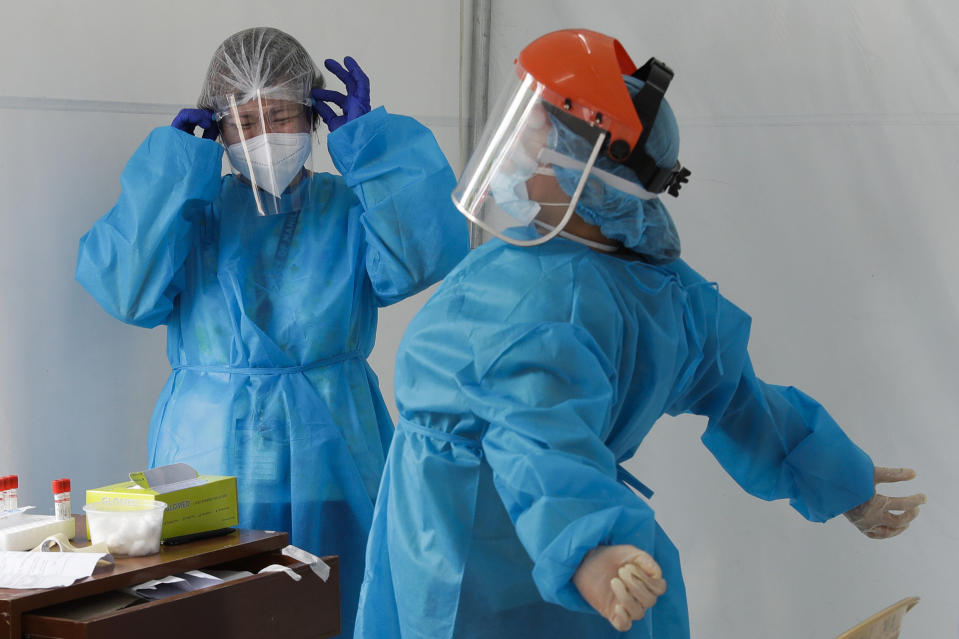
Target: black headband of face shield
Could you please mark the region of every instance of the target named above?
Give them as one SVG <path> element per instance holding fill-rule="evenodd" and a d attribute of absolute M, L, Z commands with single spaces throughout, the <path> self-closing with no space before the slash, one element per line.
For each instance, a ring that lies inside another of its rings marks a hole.
<path fill-rule="evenodd" d="M 687 183 L 691 172 L 677 161 L 672 168 L 661 168 L 645 150 L 645 145 L 652 129 L 663 98 L 674 74 L 668 66 L 654 58 L 651 58 L 631 75 L 645 83 L 632 100 L 642 125 L 641 135 L 631 150 L 628 141 L 621 139 L 606 142 L 602 150 L 611 160 L 629 167 L 636 175 L 640 183 L 647 191 L 657 194 L 666 192 L 677 198 L 683 184 Z M 598 127 L 550 104 L 545 104 L 546 109 L 573 132 L 587 139 L 595 140 Z M 572 108 L 572 103 L 568 98 L 564 106 L 567 111 Z M 601 123 L 602 115 L 597 114 L 597 124 Z M 608 136 L 605 130 L 599 131 Z"/>
<path fill-rule="evenodd" d="M 687 182 L 691 172 L 677 161 L 673 167 L 666 169 L 659 167 L 651 156 L 646 152 L 645 147 L 665 93 L 674 75 L 673 71 L 665 64 L 655 58 L 651 58 L 631 76 L 642 81 L 644 85 L 631 100 L 643 126 L 640 137 L 631 150 L 626 140 L 615 140 L 610 142 L 606 150 L 607 155 L 613 160 L 627 166 L 632 169 L 646 190 L 657 194 L 666 191 L 676 198 L 683 184 Z"/>

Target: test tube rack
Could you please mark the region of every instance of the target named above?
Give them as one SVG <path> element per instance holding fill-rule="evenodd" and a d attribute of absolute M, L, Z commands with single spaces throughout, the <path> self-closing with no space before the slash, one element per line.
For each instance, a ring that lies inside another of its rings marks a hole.
<path fill-rule="evenodd" d="M 0 518 L 0 551 L 23 551 L 30 550 L 38 545 L 46 538 L 57 533 L 62 533 L 72 539 L 75 535 L 75 520 L 72 516 L 68 519 L 58 519 L 53 516 L 15 513 Z"/>

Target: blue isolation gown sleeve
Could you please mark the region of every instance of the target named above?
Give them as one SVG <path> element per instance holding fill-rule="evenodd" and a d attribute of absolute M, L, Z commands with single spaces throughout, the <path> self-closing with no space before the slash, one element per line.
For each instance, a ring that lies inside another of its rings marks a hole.
<path fill-rule="evenodd" d="M 648 505 L 617 480 L 617 461 L 602 437 L 610 422 L 615 375 L 611 362 L 584 329 L 567 323 L 520 324 L 497 332 L 474 331 L 470 338 L 475 357 L 474 370 L 469 375 L 477 381 L 460 385 L 476 414 L 489 423 L 482 440 L 484 455 L 493 472 L 494 484 L 524 547 L 534 563 L 533 578 L 543 599 L 576 611 L 595 613 L 570 581 L 586 553 L 600 544 L 630 543 L 648 551 L 655 536 L 654 514 Z"/>
<path fill-rule="evenodd" d="M 328 138 L 329 152 L 337 169 L 358 198 L 363 210 L 361 217 L 367 244 L 366 269 L 380 305 L 389 305 L 416 293 L 443 278 L 468 253 L 468 233 L 465 219 L 453 206 L 450 196 L 455 184 L 455 178 L 446 159 L 429 130 L 412 118 L 389 114 L 381 107 L 336 129 Z"/>
<path fill-rule="evenodd" d="M 76 273 L 76 278 L 110 314 L 125 322 L 151 328 L 165 322 L 173 307 L 174 299 L 183 287 L 182 267 L 190 250 L 191 217 L 210 205 L 219 193 L 222 149 L 216 142 L 195 137 L 169 126 L 154 129 L 128 162 L 121 178 L 122 191 L 113 209 L 100 219 L 80 241 Z"/>
<path fill-rule="evenodd" d="M 690 269 L 681 265 L 683 278 L 689 286 L 690 303 L 705 339 L 703 345 L 703 358 L 688 388 L 668 411 L 673 414 L 688 412 L 708 416 L 709 420 L 702 441 L 723 467 L 745 491 L 764 500 L 789 499 L 791 506 L 810 521 L 825 521 L 866 501 L 874 495 L 873 465 L 869 456 L 853 443 L 821 405 L 798 389 L 766 383 L 755 374 L 746 348 L 750 321 L 749 316 L 708 286 L 698 286 L 703 280 Z"/>

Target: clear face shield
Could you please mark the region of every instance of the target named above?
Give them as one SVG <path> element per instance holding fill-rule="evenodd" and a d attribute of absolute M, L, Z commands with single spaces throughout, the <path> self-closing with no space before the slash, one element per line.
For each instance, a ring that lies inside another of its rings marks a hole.
<path fill-rule="evenodd" d="M 300 101 L 270 96 L 269 92 L 257 91 L 254 97 L 242 103 L 238 103 L 239 96 L 232 94 L 222 97 L 226 107 L 216 114 L 222 142 L 240 190 L 247 189 L 252 204 L 259 215 L 271 215 L 301 210 L 309 194 L 309 177 L 312 172 L 311 158 L 313 145 L 312 126 L 313 116 L 311 100 L 305 99 Z"/>
<path fill-rule="evenodd" d="M 487 232 L 515 245 L 530 246 L 546 242 L 560 233 L 572 217 L 577 203 L 591 173 L 596 159 L 606 140 L 607 132 L 565 113 L 555 105 L 557 96 L 544 95 L 546 88 L 527 73 L 521 71 L 492 111 L 481 139 L 473 153 L 452 195 L 453 202 L 464 215 Z M 562 133 L 568 135 L 571 129 L 586 143 L 575 145 L 576 151 L 571 151 L 568 144 L 562 154 L 557 149 L 560 132 L 555 124 L 561 121 L 566 125 Z M 566 174 L 577 176 L 576 187 L 570 195 L 560 189 L 554 174 L 554 166 L 562 166 Z"/>

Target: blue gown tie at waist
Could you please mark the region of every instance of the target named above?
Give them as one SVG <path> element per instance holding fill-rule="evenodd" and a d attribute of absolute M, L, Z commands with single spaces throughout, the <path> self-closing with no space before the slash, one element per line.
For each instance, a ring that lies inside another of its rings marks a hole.
<path fill-rule="evenodd" d="M 483 452 L 481 443 L 477 440 L 447 432 L 423 426 L 400 417 L 396 426 L 397 430 L 417 433 L 433 439 L 448 442 L 455 445 L 464 447 L 481 456 Z M 639 480 L 622 466 L 617 465 L 617 480 L 634 488 L 648 499 L 652 497 L 654 493 L 651 489 Z"/>
<path fill-rule="evenodd" d="M 403 430 L 418 433 L 427 437 L 464 447 L 481 456 L 482 456 L 482 444 L 477 440 L 420 425 L 400 417 L 396 426 L 397 430 Z"/>
<path fill-rule="evenodd" d="M 330 357 L 321 359 L 307 364 L 285 367 L 251 367 L 245 368 L 239 367 L 208 365 L 190 365 L 184 364 L 173 366 L 172 371 L 187 370 L 211 373 L 219 373 L 243 375 L 271 375 L 294 374 L 328 366 L 341 362 L 356 359 L 363 359 L 361 351 L 348 351 Z"/>

